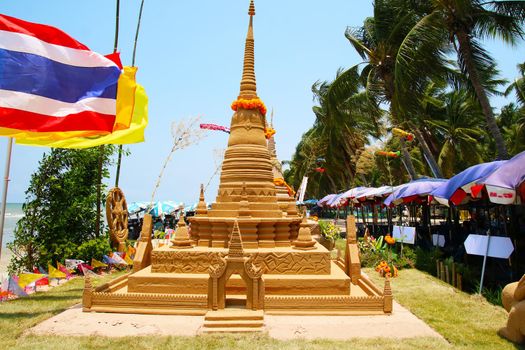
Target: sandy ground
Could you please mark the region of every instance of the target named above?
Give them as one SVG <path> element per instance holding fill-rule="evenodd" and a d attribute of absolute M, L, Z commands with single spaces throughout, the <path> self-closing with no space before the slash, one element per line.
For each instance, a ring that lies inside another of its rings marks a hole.
<path fill-rule="evenodd" d="M 403 339 L 415 337 L 432 337 L 443 338 L 438 333 L 397 303 L 394 303 L 394 313 L 390 316 L 283 316 L 265 315 L 265 325 L 269 336 L 279 339 L 293 339 L 300 338 L 311 339 L 324 338 L 339 339 L 362 338 L 374 338 L 379 336 Z M 140 335 L 193 336 L 197 334 L 204 320 L 203 316 L 132 315 L 124 314 L 96 313 L 83 313 L 80 304 L 41 323 L 27 332 L 43 335 L 48 334 L 79 336 L 95 335 L 112 337 L 135 336 Z M 382 330 L 379 335 L 378 329 Z"/>

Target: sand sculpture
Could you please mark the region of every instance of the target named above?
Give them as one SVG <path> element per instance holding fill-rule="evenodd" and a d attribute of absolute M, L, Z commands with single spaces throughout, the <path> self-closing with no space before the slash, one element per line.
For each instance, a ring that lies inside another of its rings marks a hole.
<path fill-rule="evenodd" d="M 124 194 L 120 188 L 116 187 L 110 190 L 106 199 L 106 216 L 109 228 L 112 246 L 120 252 L 124 252 L 126 249 L 126 241 L 128 237 L 128 216 L 127 203 Z"/>
<path fill-rule="evenodd" d="M 498 333 L 502 336 L 516 343 L 525 343 L 525 276 L 524 274 L 518 282 L 511 283 L 506 286 L 505 287 L 502 292 L 502 302 L 504 307 L 509 313 L 509 315 L 506 327 L 500 329 Z"/>
<path fill-rule="evenodd" d="M 151 249 L 151 217 L 146 215 L 134 262 L 134 271 L 95 289 L 87 284 L 84 299 L 90 302 L 83 307 L 85 311 L 198 315 L 206 315 L 205 330 L 231 330 L 234 324 L 243 329 L 262 324 L 263 313 L 284 314 L 311 314 L 334 315 L 391 313 L 392 309 L 392 296 L 388 280 L 383 291 L 361 274 L 355 231 L 355 221 L 349 221 L 350 238 L 348 242 L 346 259 L 333 260 L 329 251 L 312 239 L 309 225 L 297 213 L 294 198 L 279 196 L 280 189 L 274 182 L 276 175 L 272 162 L 272 141 L 269 147 L 265 135 L 266 109 L 257 96 L 254 63 L 253 17 L 256 9 L 252 0 L 250 4 L 248 34 L 246 40 L 243 72 L 238 100 L 231 105 L 235 112 L 231 121 L 231 132 L 221 171 L 220 183 L 215 203 L 208 209 L 206 205 L 202 186 L 196 216 L 189 218 L 190 230 L 189 234 L 183 220 L 179 222 L 172 246 Z M 234 307 L 237 311 L 243 307 L 246 312 L 225 315 Z"/>

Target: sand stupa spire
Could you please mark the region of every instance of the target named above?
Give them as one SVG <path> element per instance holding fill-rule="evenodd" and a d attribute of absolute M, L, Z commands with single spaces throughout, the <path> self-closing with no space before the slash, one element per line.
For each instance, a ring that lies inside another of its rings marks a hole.
<path fill-rule="evenodd" d="M 254 65 L 255 61 L 254 48 L 253 21 L 253 17 L 255 14 L 255 7 L 254 2 L 255 1 L 251 0 L 248 15 L 249 13 L 250 18 L 248 30 L 245 47 L 244 58 L 243 72 L 242 79 L 240 85 L 240 91 L 239 98 L 246 99 L 252 99 L 257 98 L 255 70 Z"/>
<path fill-rule="evenodd" d="M 229 243 L 228 250 L 228 259 L 243 258 L 244 256 L 244 251 L 239 226 L 237 220 L 235 220 Z"/>
<path fill-rule="evenodd" d="M 208 214 L 207 213 L 207 205 L 205 201 L 204 192 L 204 185 L 202 184 L 201 183 L 199 201 L 196 210 L 196 215 L 200 216 Z"/>

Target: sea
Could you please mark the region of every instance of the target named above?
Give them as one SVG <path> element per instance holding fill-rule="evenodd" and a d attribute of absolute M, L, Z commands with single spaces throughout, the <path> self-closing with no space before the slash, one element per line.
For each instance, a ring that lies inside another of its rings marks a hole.
<path fill-rule="evenodd" d="M 4 233 L 2 243 L 2 251 L 6 246 L 6 244 L 12 242 L 14 238 L 14 231 L 17 223 L 23 216 L 22 203 L 7 203 L 6 208 L 6 213 L 4 225 Z"/>
<path fill-rule="evenodd" d="M 7 271 L 7 266 L 10 260 L 11 252 L 6 249 L 6 244 L 13 242 L 14 238 L 14 231 L 17 223 L 23 216 L 22 203 L 7 203 L 6 208 L 6 213 L 4 225 L 4 232 L 2 241 L 2 245 L 0 261 L 0 280 L 2 280 Z"/>

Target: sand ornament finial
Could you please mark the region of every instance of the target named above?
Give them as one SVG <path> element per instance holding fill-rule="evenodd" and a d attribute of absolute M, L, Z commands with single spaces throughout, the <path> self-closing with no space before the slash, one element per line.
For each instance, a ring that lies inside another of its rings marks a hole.
<path fill-rule="evenodd" d="M 250 18 L 248 30 L 245 47 L 244 58 L 243 72 L 242 79 L 240 85 L 240 90 L 239 99 L 253 99 L 257 98 L 256 85 L 256 81 L 254 65 L 255 61 L 254 48 L 253 21 L 253 17 L 255 14 L 255 6 L 253 0 L 250 3 L 249 12 Z"/>

